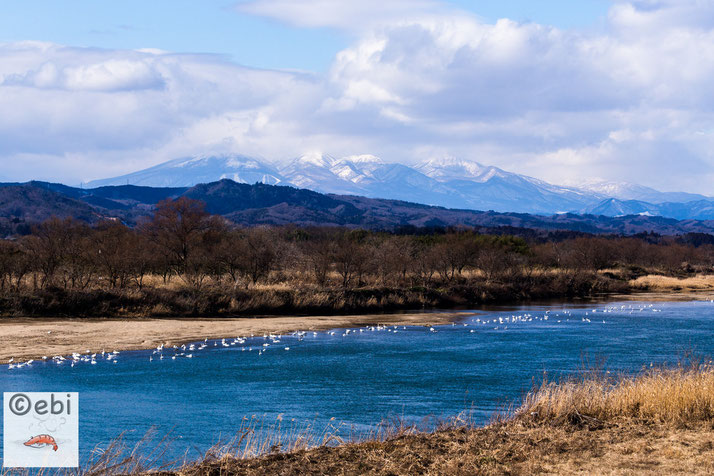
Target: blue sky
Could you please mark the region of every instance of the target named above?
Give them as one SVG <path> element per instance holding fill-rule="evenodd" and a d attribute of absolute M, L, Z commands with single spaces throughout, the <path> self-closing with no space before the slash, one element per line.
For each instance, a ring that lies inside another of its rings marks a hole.
<path fill-rule="evenodd" d="M 282 22 L 240 12 L 235 7 L 238 2 L 223 0 L 123 0 L 118 2 L 90 0 L 22 0 L 2 2 L 3 13 L 0 17 L 0 41 L 38 40 L 68 45 L 120 49 L 157 48 L 175 52 L 227 54 L 236 63 L 262 68 L 296 69 L 318 71 L 327 70 L 337 52 L 350 44 L 350 35 L 333 28 L 296 28 Z M 564 28 L 597 26 L 606 15 L 610 2 L 606 0 L 458 0 L 450 3 L 489 21 L 506 18 L 552 25 Z"/>
<path fill-rule="evenodd" d="M 631 181 L 666 190 L 681 190 L 710 194 L 714 176 L 714 2 L 698 0 L 245 0 L 126 0 L 119 2 L 92 0 L 21 0 L 0 2 L 0 180 L 42 179 L 74 183 L 127 173 L 176 158 L 204 154 L 245 154 L 278 164 L 304 153 L 322 152 L 337 156 L 373 154 L 385 160 L 410 164 L 436 158 L 457 157 L 563 184 L 591 181 Z"/>

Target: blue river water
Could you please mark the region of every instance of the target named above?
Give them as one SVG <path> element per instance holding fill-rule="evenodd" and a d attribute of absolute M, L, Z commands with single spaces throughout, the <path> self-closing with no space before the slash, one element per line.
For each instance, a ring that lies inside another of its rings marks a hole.
<path fill-rule="evenodd" d="M 243 418 L 255 415 L 270 422 L 279 418 L 312 421 L 317 429 L 333 421 L 361 432 L 389 417 L 417 423 L 470 410 L 477 421 L 486 423 L 494 413 L 519 400 L 546 373 L 550 380 L 570 375 L 597 362 L 610 372 L 635 372 L 651 364 L 674 364 L 690 352 L 708 357 L 714 354 L 714 302 L 699 302 L 657 303 L 631 302 L 524 306 L 481 309 L 451 325 L 430 327 L 375 327 L 291 335 L 195 343 L 193 349 L 165 349 L 161 352 L 143 351 L 121 352 L 111 359 L 98 354 L 95 365 L 88 361 L 41 361 L 18 368 L 0 367 L 0 391 L 74 391 L 80 394 L 80 453 L 85 457 L 92 449 L 128 430 L 127 440 L 139 439 L 151 426 L 179 437 L 177 449 L 196 456 L 222 437 L 234 435 Z"/>

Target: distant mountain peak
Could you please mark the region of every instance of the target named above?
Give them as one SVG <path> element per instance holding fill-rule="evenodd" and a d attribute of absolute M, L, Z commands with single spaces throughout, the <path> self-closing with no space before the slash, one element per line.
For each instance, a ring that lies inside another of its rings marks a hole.
<path fill-rule="evenodd" d="M 475 180 L 484 182 L 496 176 L 505 177 L 515 175 L 493 166 L 485 166 L 478 162 L 463 159 L 455 157 L 438 158 L 430 159 L 417 165 L 415 169 L 432 178 L 444 180 Z"/>
<path fill-rule="evenodd" d="M 650 187 L 634 183 L 623 181 L 607 181 L 592 179 L 577 182 L 573 185 L 581 189 L 622 200 L 633 200 L 644 201 L 654 203 L 677 202 L 687 202 L 711 199 L 702 195 L 683 192 L 663 192 Z"/>
<path fill-rule="evenodd" d="M 269 184 L 277 184 L 285 181 L 277 170 L 255 158 L 236 154 L 211 155 L 205 154 L 192 157 L 175 159 L 149 168 L 144 170 L 109 179 L 91 181 L 86 185 L 91 188 L 114 185 L 133 185 L 171 187 L 188 187 L 201 183 L 213 182 L 222 179 L 230 179 L 236 182 L 252 184 L 257 182 Z"/>
<path fill-rule="evenodd" d="M 695 204 L 695 200 L 706 200 L 701 196 L 684 193 L 664 193 L 647 187 L 625 183 L 600 183 L 592 181 L 583 188 L 569 188 L 458 157 L 436 157 L 413 166 L 388 161 L 371 154 L 351 155 L 338 158 L 315 150 L 303 154 L 276 168 L 257 158 L 236 154 L 214 155 L 209 154 L 172 160 L 135 173 L 87 184 L 91 188 L 107 185 L 133 185 L 163 187 L 186 187 L 227 179 L 246 184 L 283 184 L 324 193 L 392 199 L 450 208 L 543 214 L 584 211 L 606 215 L 649 213 L 662 216 L 681 217 L 697 216 L 701 218 L 711 216 L 714 201 Z M 687 207 L 672 206 L 669 202 L 690 203 Z M 605 198 L 617 198 L 617 201 L 603 202 Z M 637 204 L 627 201 L 638 200 Z"/>
<path fill-rule="evenodd" d="M 239 155 L 201 155 L 187 159 L 177 164 L 179 166 L 203 166 L 212 162 L 213 161 L 220 161 L 226 168 L 239 168 L 258 169 L 264 165 L 255 158 Z"/>
<path fill-rule="evenodd" d="M 576 187 L 597 192 L 610 197 L 617 198 L 624 198 L 623 195 L 635 193 L 644 193 L 659 192 L 656 190 L 649 187 L 624 181 L 608 181 L 593 179 L 589 179 L 573 183 Z"/>
<path fill-rule="evenodd" d="M 424 166 L 445 167 L 452 167 L 472 169 L 481 169 L 486 167 L 479 162 L 454 156 L 444 156 L 442 157 L 436 157 L 423 161 L 420 165 Z"/>
<path fill-rule="evenodd" d="M 386 162 L 379 157 L 369 154 L 364 154 L 362 155 L 354 155 L 345 157 L 341 160 L 351 162 L 357 164 L 378 164 L 382 165 Z"/>
<path fill-rule="evenodd" d="M 358 183 L 375 180 L 375 172 L 389 165 L 379 157 L 372 155 L 357 155 L 345 157 L 334 164 L 330 169 L 338 176 L 354 183 Z"/>
<path fill-rule="evenodd" d="M 313 166 L 322 167 L 330 167 L 336 163 L 337 159 L 332 156 L 322 153 L 318 151 L 312 151 L 304 154 L 294 159 L 294 163 L 304 164 L 308 164 Z"/>

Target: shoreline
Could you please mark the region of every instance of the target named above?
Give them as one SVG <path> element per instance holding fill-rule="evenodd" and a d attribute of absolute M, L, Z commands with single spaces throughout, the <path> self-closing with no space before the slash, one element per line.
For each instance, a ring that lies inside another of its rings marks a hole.
<path fill-rule="evenodd" d="M 466 316 L 473 316 L 476 312 L 456 311 L 434 311 L 414 313 L 322 316 L 294 316 L 239 318 L 12 318 L 0 319 L 0 365 L 6 365 L 11 357 L 15 361 L 40 360 L 45 356 L 49 358 L 57 355 L 66 356 L 76 352 L 83 353 L 144 350 L 150 350 L 162 344 L 166 346 L 178 345 L 210 339 L 230 338 L 240 336 L 261 335 L 265 333 L 285 334 L 297 331 L 323 331 L 336 328 L 360 327 L 371 325 L 425 326 L 447 324 Z"/>
<path fill-rule="evenodd" d="M 0 365 L 7 365 L 9 359 L 13 357 L 15 362 L 70 355 L 74 352 L 87 353 L 118 350 L 123 351 L 150 350 L 162 344 L 166 346 L 185 344 L 210 339 L 220 339 L 269 333 L 285 334 L 297 331 L 323 331 L 336 328 L 360 327 L 368 325 L 398 325 L 421 326 L 448 324 L 466 316 L 488 311 L 494 305 L 487 305 L 485 309 L 457 310 L 439 310 L 412 312 L 336 315 L 297 315 L 221 318 L 160 317 L 142 318 L 124 318 L 120 317 L 88 318 L 18 317 L 0 318 Z M 634 292 L 630 294 L 617 293 L 583 298 L 582 302 L 602 303 L 624 301 L 680 302 L 702 300 L 714 300 L 714 291 L 707 289 L 666 290 L 661 289 Z M 494 306 L 531 305 L 559 302 L 564 300 L 535 301 L 527 302 L 501 303 Z"/>

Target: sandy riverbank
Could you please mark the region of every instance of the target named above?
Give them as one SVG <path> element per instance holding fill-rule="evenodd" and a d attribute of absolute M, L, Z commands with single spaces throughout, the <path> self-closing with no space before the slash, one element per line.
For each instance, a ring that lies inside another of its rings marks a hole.
<path fill-rule="evenodd" d="M 333 328 L 383 324 L 390 325 L 431 325 L 446 324 L 474 313 L 452 312 L 435 312 L 368 315 L 279 317 L 202 319 L 84 319 L 50 318 L 7 318 L 0 321 L 0 363 L 5 363 L 11 358 L 20 361 L 58 355 L 68 355 L 74 352 L 152 349 L 161 344 L 172 345 L 202 340 L 264 334 L 268 333 L 283 334 L 299 330 L 325 330 Z"/>
<path fill-rule="evenodd" d="M 324 330 L 334 328 L 381 324 L 396 325 L 430 325 L 447 324 L 461 317 L 474 314 L 467 312 L 424 312 L 388 314 L 320 316 L 292 316 L 249 318 L 134 318 L 79 319 L 65 318 L 0 318 L 0 363 L 6 363 L 9 358 L 23 361 L 58 355 L 68 355 L 74 352 L 152 349 L 161 344 L 170 345 L 202 340 L 271 333 L 287 333 L 297 330 Z M 714 276 L 700 276 L 682 279 L 653 276 L 646 276 L 630 282 L 633 289 L 642 291 L 629 294 L 617 294 L 604 297 L 606 301 L 681 301 L 714 299 Z"/>

